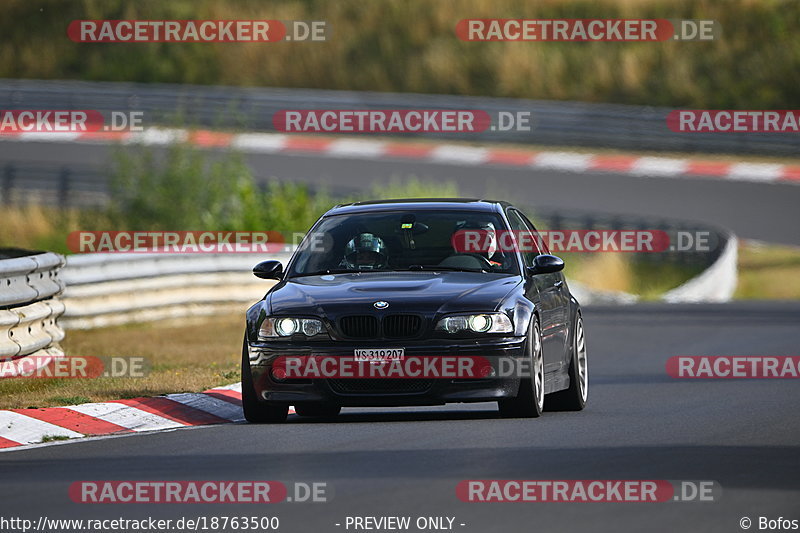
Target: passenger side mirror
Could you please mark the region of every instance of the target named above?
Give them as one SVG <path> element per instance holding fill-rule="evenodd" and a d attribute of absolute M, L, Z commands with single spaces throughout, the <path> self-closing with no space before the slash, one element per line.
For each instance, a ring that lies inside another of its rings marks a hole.
<path fill-rule="evenodd" d="M 564 261 L 560 258 L 553 255 L 544 254 L 536 256 L 533 262 L 533 266 L 527 267 L 527 270 L 530 275 L 553 273 L 563 270 L 564 266 Z"/>
<path fill-rule="evenodd" d="M 253 269 L 253 274 L 257 277 L 263 279 L 271 279 L 280 280 L 283 273 L 283 266 L 279 261 L 273 260 L 268 260 L 258 263 Z"/>

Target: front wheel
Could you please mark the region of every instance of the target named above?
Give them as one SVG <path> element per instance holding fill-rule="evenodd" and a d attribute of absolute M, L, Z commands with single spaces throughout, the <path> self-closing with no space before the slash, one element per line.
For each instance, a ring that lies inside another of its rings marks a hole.
<path fill-rule="evenodd" d="M 572 356 L 568 372 L 570 383 L 568 388 L 548 396 L 547 409 L 555 411 L 579 411 L 585 408 L 588 397 L 588 364 L 586 343 L 582 317 L 578 313 L 575 323 L 572 347 Z"/>
<path fill-rule="evenodd" d="M 254 386 L 247 348 L 247 338 L 245 333 L 243 347 L 241 373 L 242 397 L 242 405 L 245 419 L 251 423 L 282 423 L 286 421 L 288 414 L 289 405 L 284 403 L 262 402 L 259 401 Z"/>
<path fill-rule="evenodd" d="M 519 392 L 515 398 L 506 399 L 498 401 L 500 414 L 503 418 L 536 418 L 542 415 L 544 407 L 545 386 L 541 331 L 538 319 L 535 315 L 532 319 L 525 345 L 525 351 L 530 362 L 531 376 L 521 378 Z"/>

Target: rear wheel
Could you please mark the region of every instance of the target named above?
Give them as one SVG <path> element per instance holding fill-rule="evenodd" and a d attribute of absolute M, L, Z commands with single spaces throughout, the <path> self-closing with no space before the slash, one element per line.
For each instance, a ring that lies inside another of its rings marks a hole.
<path fill-rule="evenodd" d="M 548 396 L 547 403 L 547 409 L 557 411 L 580 411 L 585 407 L 588 397 L 588 366 L 586 342 L 582 318 L 579 313 L 576 318 L 572 346 L 572 355 L 568 373 L 570 380 L 570 384 L 568 388 Z"/>
<path fill-rule="evenodd" d="M 305 417 L 330 418 L 336 417 L 341 412 L 341 406 L 325 403 L 310 402 L 308 403 L 299 403 L 294 406 L 297 415 Z"/>
<path fill-rule="evenodd" d="M 242 397 L 242 405 L 245 418 L 248 422 L 255 423 L 281 423 L 286 421 L 288 414 L 289 405 L 284 403 L 264 402 L 259 402 L 254 386 L 247 348 L 247 338 L 245 334 L 243 346 L 241 373 Z"/>
<path fill-rule="evenodd" d="M 535 418 L 541 416 L 544 406 L 544 370 L 541 331 L 538 318 L 534 316 L 531 320 L 531 325 L 525 345 L 525 351 L 530 362 L 531 376 L 521 378 L 519 392 L 515 398 L 505 399 L 498 402 L 501 416 L 508 418 Z"/>

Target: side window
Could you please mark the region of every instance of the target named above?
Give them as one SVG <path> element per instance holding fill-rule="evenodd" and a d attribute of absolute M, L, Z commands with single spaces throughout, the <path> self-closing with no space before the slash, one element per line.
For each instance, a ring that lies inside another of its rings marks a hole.
<path fill-rule="evenodd" d="M 534 258 L 539 254 L 536 239 L 537 235 L 533 229 L 527 225 L 520 213 L 513 209 L 509 209 L 507 212 L 510 226 L 521 249 L 523 260 L 526 266 L 532 266 Z"/>
<path fill-rule="evenodd" d="M 547 244 L 533 224 L 522 212 L 517 212 L 530 229 L 535 237 L 534 243 L 537 248 L 537 254 L 550 254 Z"/>

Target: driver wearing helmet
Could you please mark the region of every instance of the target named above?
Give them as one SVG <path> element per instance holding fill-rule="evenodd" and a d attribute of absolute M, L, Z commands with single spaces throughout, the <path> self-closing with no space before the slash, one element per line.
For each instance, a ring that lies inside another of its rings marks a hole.
<path fill-rule="evenodd" d="M 457 224 L 456 231 L 456 235 L 460 232 L 468 232 L 467 238 L 474 242 L 478 246 L 477 250 L 470 249 L 469 252 L 483 256 L 493 266 L 502 266 L 502 263 L 495 259 L 503 259 L 498 255 L 497 234 L 494 224 L 489 221 L 466 221 Z M 454 239 L 453 242 L 460 242 L 462 239 Z"/>
<path fill-rule="evenodd" d="M 388 258 L 383 240 L 371 233 L 361 233 L 353 238 L 346 244 L 343 262 L 347 268 L 357 270 L 373 270 L 386 268 L 388 262 Z"/>

